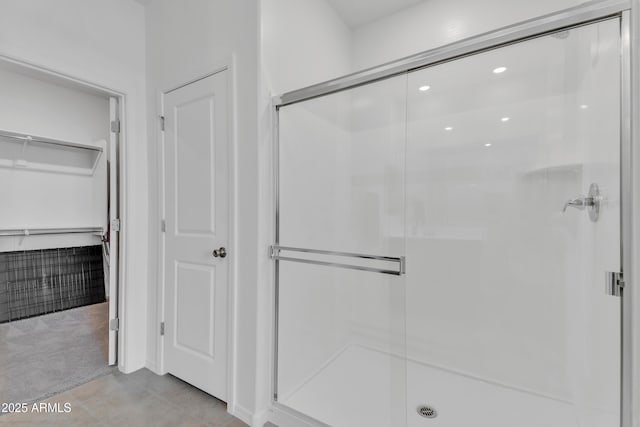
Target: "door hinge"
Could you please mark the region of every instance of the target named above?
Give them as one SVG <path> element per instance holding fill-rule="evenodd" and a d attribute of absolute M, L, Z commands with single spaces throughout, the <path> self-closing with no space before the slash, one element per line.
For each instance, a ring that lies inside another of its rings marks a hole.
<path fill-rule="evenodd" d="M 113 318 L 115 319 L 111 319 L 109 323 L 109 329 L 112 331 L 118 331 L 119 329 L 119 318 Z"/>
<path fill-rule="evenodd" d="M 163 336 L 165 335 L 165 322 L 161 322 L 160 325 L 160 335 Z"/>
<path fill-rule="evenodd" d="M 165 131 L 165 117 L 163 116 L 159 116 L 160 120 L 160 127 L 162 131 Z"/>
<path fill-rule="evenodd" d="M 111 231 L 116 232 L 120 232 L 121 228 L 121 222 L 119 218 L 115 218 L 117 219 L 113 219 L 111 223 Z"/>
<path fill-rule="evenodd" d="M 161 222 L 161 230 L 162 232 L 166 232 L 166 220 L 163 219 Z"/>
<path fill-rule="evenodd" d="M 120 128 L 121 130 L 120 124 L 120 120 L 113 120 L 115 121 L 111 121 L 110 126 L 111 132 L 116 133 L 120 133 Z"/>
<path fill-rule="evenodd" d="M 621 296 L 625 284 L 622 272 L 606 272 L 605 291 L 607 295 L 616 296 Z"/>

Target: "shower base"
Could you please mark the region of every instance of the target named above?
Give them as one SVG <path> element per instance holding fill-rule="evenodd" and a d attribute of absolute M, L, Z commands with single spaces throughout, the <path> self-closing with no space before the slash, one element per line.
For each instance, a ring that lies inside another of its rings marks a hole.
<path fill-rule="evenodd" d="M 406 368 L 408 377 L 406 418 L 408 427 L 436 426 L 441 427 L 615 427 L 619 425 L 617 412 L 594 410 L 586 412 L 569 403 L 465 376 L 412 361 L 408 361 Z M 349 345 L 324 367 L 289 395 L 283 395 L 279 402 L 293 409 L 334 427 L 388 427 L 397 425 L 398 414 L 403 408 L 393 407 L 394 398 L 399 405 L 403 398 L 400 386 L 390 383 L 390 369 L 402 369 L 403 365 L 398 357 L 359 345 Z M 437 418 L 424 418 L 417 413 L 416 408 L 426 404 L 437 410 Z"/>

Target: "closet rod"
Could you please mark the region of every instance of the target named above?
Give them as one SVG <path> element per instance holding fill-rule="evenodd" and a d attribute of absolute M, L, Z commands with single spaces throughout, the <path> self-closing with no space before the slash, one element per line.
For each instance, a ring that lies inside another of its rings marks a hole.
<path fill-rule="evenodd" d="M 105 233 L 103 227 L 79 227 L 77 228 L 33 228 L 11 229 L 0 229 L 0 236 L 23 236 L 40 235 L 63 234 L 93 233 L 101 235 Z"/>
<path fill-rule="evenodd" d="M 0 130 L 0 137 L 14 139 L 19 140 L 25 142 L 35 142 L 56 145 L 69 147 L 81 149 L 84 149 L 102 152 L 103 151 L 102 147 L 87 145 L 65 141 L 58 140 L 41 137 L 36 137 L 26 134 L 2 130 Z"/>

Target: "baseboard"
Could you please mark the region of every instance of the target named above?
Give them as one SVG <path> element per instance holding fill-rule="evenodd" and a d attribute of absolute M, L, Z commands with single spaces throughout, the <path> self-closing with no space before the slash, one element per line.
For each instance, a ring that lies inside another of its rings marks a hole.
<path fill-rule="evenodd" d="M 156 363 L 149 360 L 148 359 L 145 365 L 146 368 L 151 371 L 157 375 L 162 375 L 159 371 Z"/>
<path fill-rule="evenodd" d="M 270 407 L 256 413 L 252 413 L 247 409 L 237 405 L 235 405 L 234 408 L 228 408 L 228 412 L 232 415 L 241 420 L 247 424 L 252 427 L 263 427 L 265 423 L 270 422 L 270 417 L 271 409 Z"/>
<path fill-rule="evenodd" d="M 252 418 L 252 422 L 250 425 L 253 427 L 263 427 L 265 423 L 269 422 L 269 408 L 265 409 L 265 410 L 255 413 Z"/>
<path fill-rule="evenodd" d="M 118 364 L 118 368 L 122 373 L 126 374 L 130 374 L 142 369 L 146 367 L 144 365 L 140 366 L 131 366 L 130 364 L 126 364 L 122 365 Z"/>
<path fill-rule="evenodd" d="M 254 420 L 254 416 L 253 412 L 241 406 L 236 404 L 227 408 L 228 413 L 234 416 L 250 426 L 255 427 Z"/>

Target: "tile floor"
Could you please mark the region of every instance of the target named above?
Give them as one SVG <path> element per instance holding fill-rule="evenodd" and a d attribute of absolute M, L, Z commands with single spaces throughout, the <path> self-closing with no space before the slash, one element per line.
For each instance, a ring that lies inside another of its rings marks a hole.
<path fill-rule="evenodd" d="M 225 403 L 170 375 L 158 376 L 145 368 L 128 375 L 115 371 L 45 400 L 44 403 L 58 403 L 63 412 L 65 403 L 71 404 L 71 413 L 47 413 L 31 412 L 32 405 L 28 405 L 29 411 L 25 413 L 13 413 L 0 415 L 0 426 L 44 426 L 48 427 L 65 426 L 131 426 L 176 427 L 180 426 L 247 427 L 245 423 L 227 413 Z"/>

